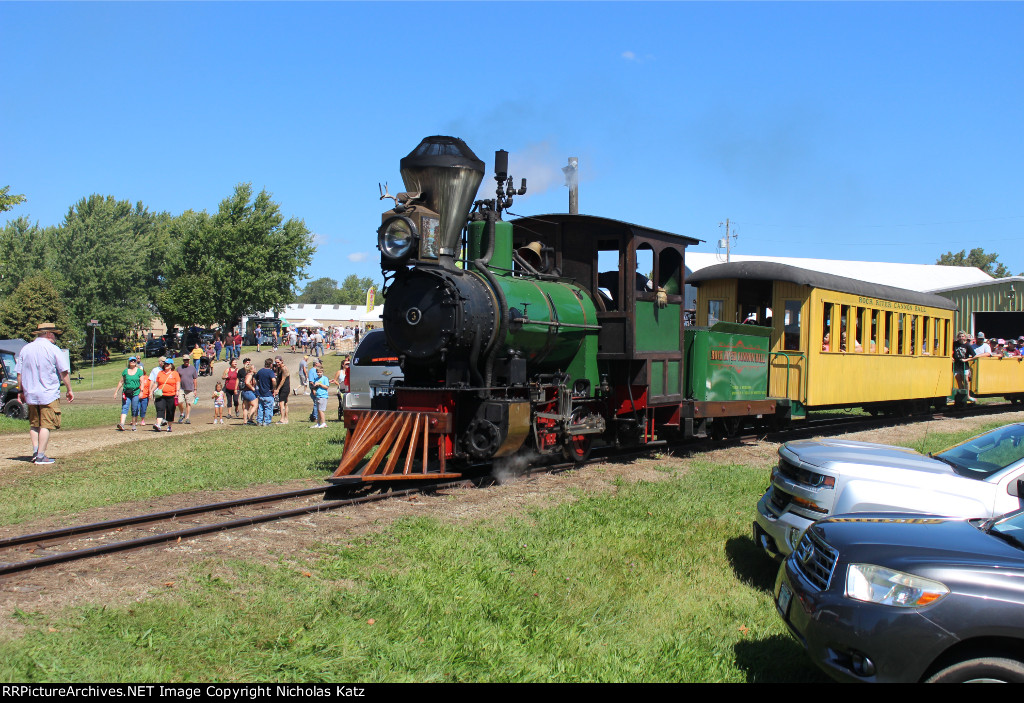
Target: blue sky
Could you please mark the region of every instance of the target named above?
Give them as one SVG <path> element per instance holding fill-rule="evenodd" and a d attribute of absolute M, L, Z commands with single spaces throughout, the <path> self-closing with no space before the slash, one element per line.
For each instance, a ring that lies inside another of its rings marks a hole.
<path fill-rule="evenodd" d="M 1024 204 L 1021 199 L 1024 160 L 1024 3 L 484 3 L 48 3 L 0 3 L 0 60 L 5 68 L 0 123 L 0 182 L 29 200 L 5 215 L 58 225 L 74 201 L 94 192 L 142 202 L 152 210 L 215 209 L 240 181 L 271 191 L 287 216 L 301 217 L 317 237 L 318 251 L 309 276 L 378 275 L 375 232 L 386 205 L 378 200 L 378 181 L 402 191 L 397 163 L 427 134 L 462 137 L 491 168 L 494 149 L 509 150 L 511 175 L 528 178 L 529 192 L 511 208 L 516 215 L 566 211 L 568 198 L 560 170 L 570 155 L 580 157 L 580 210 L 704 239 L 697 251 L 713 251 L 726 217 L 735 224 L 737 253 L 929 263 L 946 251 L 981 246 L 1017 272 L 1024 271 Z M 494 190 L 489 172 L 482 198 Z"/>

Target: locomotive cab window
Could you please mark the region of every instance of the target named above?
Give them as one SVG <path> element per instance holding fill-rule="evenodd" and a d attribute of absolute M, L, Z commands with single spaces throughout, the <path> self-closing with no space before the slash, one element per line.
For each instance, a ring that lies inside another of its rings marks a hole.
<path fill-rule="evenodd" d="M 621 299 L 620 280 L 619 272 L 622 268 L 621 255 L 621 246 L 617 240 L 603 240 L 598 243 L 597 262 L 598 277 L 597 284 L 597 289 L 607 310 L 612 311 L 621 310 L 620 303 Z"/>
<path fill-rule="evenodd" d="M 654 295 L 654 252 L 652 248 L 649 244 L 640 244 L 636 250 L 636 271 L 634 285 L 639 297 L 643 297 L 648 298 Z"/>
<path fill-rule="evenodd" d="M 676 249 L 663 249 L 658 256 L 658 286 L 663 289 L 670 299 L 674 296 L 680 296 L 683 292 L 683 253 Z"/>

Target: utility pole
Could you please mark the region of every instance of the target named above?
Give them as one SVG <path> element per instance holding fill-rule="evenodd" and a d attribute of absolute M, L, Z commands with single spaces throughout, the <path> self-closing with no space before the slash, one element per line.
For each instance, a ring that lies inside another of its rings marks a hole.
<path fill-rule="evenodd" d="M 730 262 L 731 252 L 731 243 L 730 238 L 734 239 L 738 236 L 734 234 L 730 237 L 730 221 L 728 217 L 724 223 L 720 223 L 719 226 L 725 226 L 725 238 L 719 240 L 718 244 L 719 248 L 725 248 L 726 252 L 726 263 Z"/>

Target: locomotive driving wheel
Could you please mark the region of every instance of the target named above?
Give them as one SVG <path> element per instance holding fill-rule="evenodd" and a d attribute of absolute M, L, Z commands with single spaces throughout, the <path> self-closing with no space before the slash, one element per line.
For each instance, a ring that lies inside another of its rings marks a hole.
<path fill-rule="evenodd" d="M 564 458 L 568 461 L 572 461 L 576 463 L 583 463 L 589 458 L 592 448 L 593 438 L 593 434 L 583 434 L 581 435 L 571 435 L 562 443 L 562 453 Z M 570 424 L 581 424 L 587 413 L 585 407 L 578 407 L 571 413 L 570 420 Z"/>

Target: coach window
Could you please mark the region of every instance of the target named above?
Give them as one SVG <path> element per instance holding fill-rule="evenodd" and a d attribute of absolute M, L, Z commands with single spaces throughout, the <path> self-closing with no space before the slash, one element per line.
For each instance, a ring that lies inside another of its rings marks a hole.
<path fill-rule="evenodd" d="M 833 328 L 832 322 L 833 308 L 833 304 L 826 302 L 823 307 L 821 343 L 821 351 L 828 352 L 838 348 L 838 340 L 834 347 L 831 332 Z"/>
<path fill-rule="evenodd" d="M 892 342 L 893 336 L 892 332 L 893 322 L 892 318 L 893 314 L 890 312 L 884 312 L 882 315 L 882 326 L 881 331 L 882 349 L 884 354 L 889 354 L 893 353 L 892 348 Z"/>
<path fill-rule="evenodd" d="M 854 346 L 849 339 L 849 331 L 852 329 L 850 325 L 851 317 L 851 306 L 843 305 L 840 308 L 840 328 L 839 351 L 845 352 L 854 350 Z"/>
<path fill-rule="evenodd" d="M 873 309 L 869 311 L 870 317 L 870 324 L 868 346 L 869 353 L 878 353 L 879 349 L 878 341 L 879 311 Z"/>
<path fill-rule="evenodd" d="M 724 300 L 708 300 L 708 326 L 712 326 L 721 320 L 724 307 Z"/>
<path fill-rule="evenodd" d="M 784 314 L 784 335 L 783 346 L 784 350 L 800 350 L 801 319 L 801 301 L 797 300 L 786 300 Z"/>

